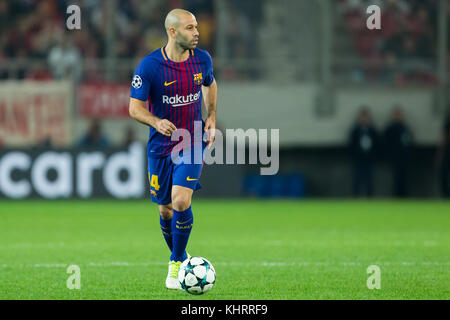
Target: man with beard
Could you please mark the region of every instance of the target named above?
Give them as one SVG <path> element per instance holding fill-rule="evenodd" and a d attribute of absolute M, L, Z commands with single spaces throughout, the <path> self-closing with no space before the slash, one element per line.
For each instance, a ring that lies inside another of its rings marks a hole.
<path fill-rule="evenodd" d="M 150 127 L 149 138 L 147 146 L 148 162 L 148 175 L 150 182 L 151 200 L 158 205 L 160 216 L 160 225 L 165 240 L 171 252 L 166 287 L 170 289 L 182 289 L 176 277 L 181 264 L 188 256 L 185 250 L 193 224 L 193 215 L 191 207 L 192 193 L 200 188 L 199 180 L 203 165 L 204 147 L 213 143 L 216 118 L 217 87 L 213 74 L 212 59 L 208 52 L 197 48 L 199 36 L 198 25 L 195 16 L 186 10 L 176 9 L 170 11 L 165 20 L 168 41 L 165 46 L 147 55 L 136 68 L 132 82 L 129 111 L 131 117 Z M 208 116 L 203 123 L 201 109 L 202 97 L 204 98 Z M 178 150 L 179 133 L 183 133 L 182 151 Z M 191 157 L 197 150 L 200 150 L 200 157 Z M 203 140 L 203 131 L 208 132 L 207 138 Z M 195 133 L 202 129 L 199 140 Z M 178 152 L 179 156 L 172 156 Z"/>

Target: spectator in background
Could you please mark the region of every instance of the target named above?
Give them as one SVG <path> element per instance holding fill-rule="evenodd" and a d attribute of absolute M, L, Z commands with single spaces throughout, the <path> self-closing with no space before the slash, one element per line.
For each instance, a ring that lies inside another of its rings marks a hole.
<path fill-rule="evenodd" d="M 47 67 L 45 64 L 38 60 L 30 64 L 31 65 L 26 76 L 26 80 L 33 80 L 38 81 L 51 80 L 52 76 Z"/>
<path fill-rule="evenodd" d="M 358 115 L 357 122 L 350 131 L 348 143 L 352 160 L 353 181 L 352 190 L 354 196 L 364 195 L 370 198 L 373 194 L 373 182 L 374 168 L 378 145 L 378 134 L 372 122 L 372 119 L 369 111 L 366 107 L 362 107 Z"/>
<path fill-rule="evenodd" d="M 227 45 L 227 60 L 237 62 L 241 61 L 249 57 L 250 47 L 252 39 L 250 22 L 247 16 L 237 7 L 230 4 L 229 11 L 230 21 L 226 25 L 225 33 Z M 237 78 L 246 79 L 249 77 L 248 70 L 235 67 L 233 64 L 231 64 L 225 68 L 224 72 L 225 76 L 229 81 Z"/>
<path fill-rule="evenodd" d="M 52 137 L 49 135 L 44 137 L 39 141 L 38 141 L 34 147 L 34 148 L 39 149 L 46 149 L 48 150 L 53 148 L 54 146 L 53 147 Z"/>
<path fill-rule="evenodd" d="M 391 167 L 393 178 L 393 195 L 396 197 L 407 197 L 407 184 L 410 158 L 413 145 L 413 141 L 411 132 L 404 120 L 404 112 L 400 106 L 396 106 L 392 113 L 392 119 L 384 131 L 384 143 L 386 155 Z"/>
<path fill-rule="evenodd" d="M 48 64 L 50 65 L 53 75 L 55 79 L 71 79 L 77 81 L 81 80 L 82 70 L 82 65 L 81 56 L 78 48 L 74 46 L 70 37 L 66 34 L 58 40 L 58 44 L 51 49 L 48 58 Z"/>
<path fill-rule="evenodd" d="M 10 26 L 12 22 L 13 18 L 10 14 L 10 8 L 9 1 L 0 1 L 0 38 L 2 34 L 2 33 L 6 33 L 5 30 L 7 30 Z M 0 48 L 2 47 L 4 46 L 0 46 Z"/>
<path fill-rule="evenodd" d="M 213 16 L 210 12 L 202 11 L 197 15 L 197 17 L 199 32 L 201 35 L 202 47 L 206 50 L 210 52 L 214 50 L 214 39 L 215 21 Z"/>
<path fill-rule="evenodd" d="M 450 198 L 450 187 L 449 183 L 450 165 L 450 114 L 448 114 L 444 123 L 443 129 L 443 133 L 441 143 L 438 150 L 437 157 L 437 162 L 439 167 L 440 175 L 440 183 L 442 195 L 446 198 Z"/>
<path fill-rule="evenodd" d="M 109 141 L 102 133 L 101 125 L 99 120 L 95 119 L 91 123 L 87 133 L 81 138 L 78 144 L 78 147 L 83 148 L 105 148 L 110 146 L 110 142 Z"/>
<path fill-rule="evenodd" d="M 6 56 L 3 50 L 2 49 L 2 38 L 0 34 L 0 80 L 3 80 L 8 78 L 8 71 L 6 68 Z"/>

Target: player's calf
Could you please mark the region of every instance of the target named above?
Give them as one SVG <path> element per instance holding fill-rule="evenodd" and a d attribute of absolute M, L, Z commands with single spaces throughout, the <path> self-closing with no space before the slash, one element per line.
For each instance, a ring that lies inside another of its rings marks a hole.
<path fill-rule="evenodd" d="M 170 260 L 177 261 L 184 261 L 187 257 L 185 250 L 188 242 L 189 236 L 193 226 L 193 215 L 190 204 L 193 190 L 179 186 L 174 186 L 172 192 L 172 196 L 173 216 L 172 221 L 173 243 L 173 248 Z"/>
<path fill-rule="evenodd" d="M 173 242 L 172 223 L 172 219 L 173 213 L 171 205 L 170 204 L 168 205 L 159 205 L 160 217 L 160 226 L 165 240 L 171 252 L 172 252 L 173 248 Z"/>

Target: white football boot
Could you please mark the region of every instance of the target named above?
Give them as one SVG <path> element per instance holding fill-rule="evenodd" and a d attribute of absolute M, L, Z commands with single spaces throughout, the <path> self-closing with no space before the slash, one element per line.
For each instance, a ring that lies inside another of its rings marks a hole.
<path fill-rule="evenodd" d="M 180 261 L 176 262 L 174 261 L 170 261 L 169 263 L 168 274 L 166 280 L 166 286 L 168 289 L 181 290 L 182 290 L 181 284 L 180 283 L 178 279 L 178 273 L 180 266 L 183 263 Z M 192 256 L 188 253 L 187 254 L 188 259 Z"/>
<path fill-rule="evenodd" d="M 182 289 L 181 286 L 180 282 L 178 280 L 178 273 L 180 266 L 182 262 L 178 261 L 179 262 L 171 261 L 170 260 L 169 265 L 168 274 L 166 280 L 166 287 L 169 289 L 173 289 L 178 290 Z"/>

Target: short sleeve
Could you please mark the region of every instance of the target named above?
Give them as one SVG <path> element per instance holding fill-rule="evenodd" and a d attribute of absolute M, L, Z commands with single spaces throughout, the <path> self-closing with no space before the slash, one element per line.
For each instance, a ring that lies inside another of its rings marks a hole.
<path fill-rule="evenodd" d="M 150 90 L 151 78 L 150 74 L 151 66 L 146 59 L 143 59 L 135 70 L 132 80 L 131 85 L 131 89 L 130 96 L 133 98 L 138 99 L 143 101 L 147 101 L 149 96 Z"/>
<path fill-rule="evenodd" d="M 204 52 L 206 53 L 206 74 L 204 78 L 203 85 L 206 86 L 210 86 L 214 80 L 213 71 L 213 66 L 212 59 L 209 53 L 208 52 Z"/>

